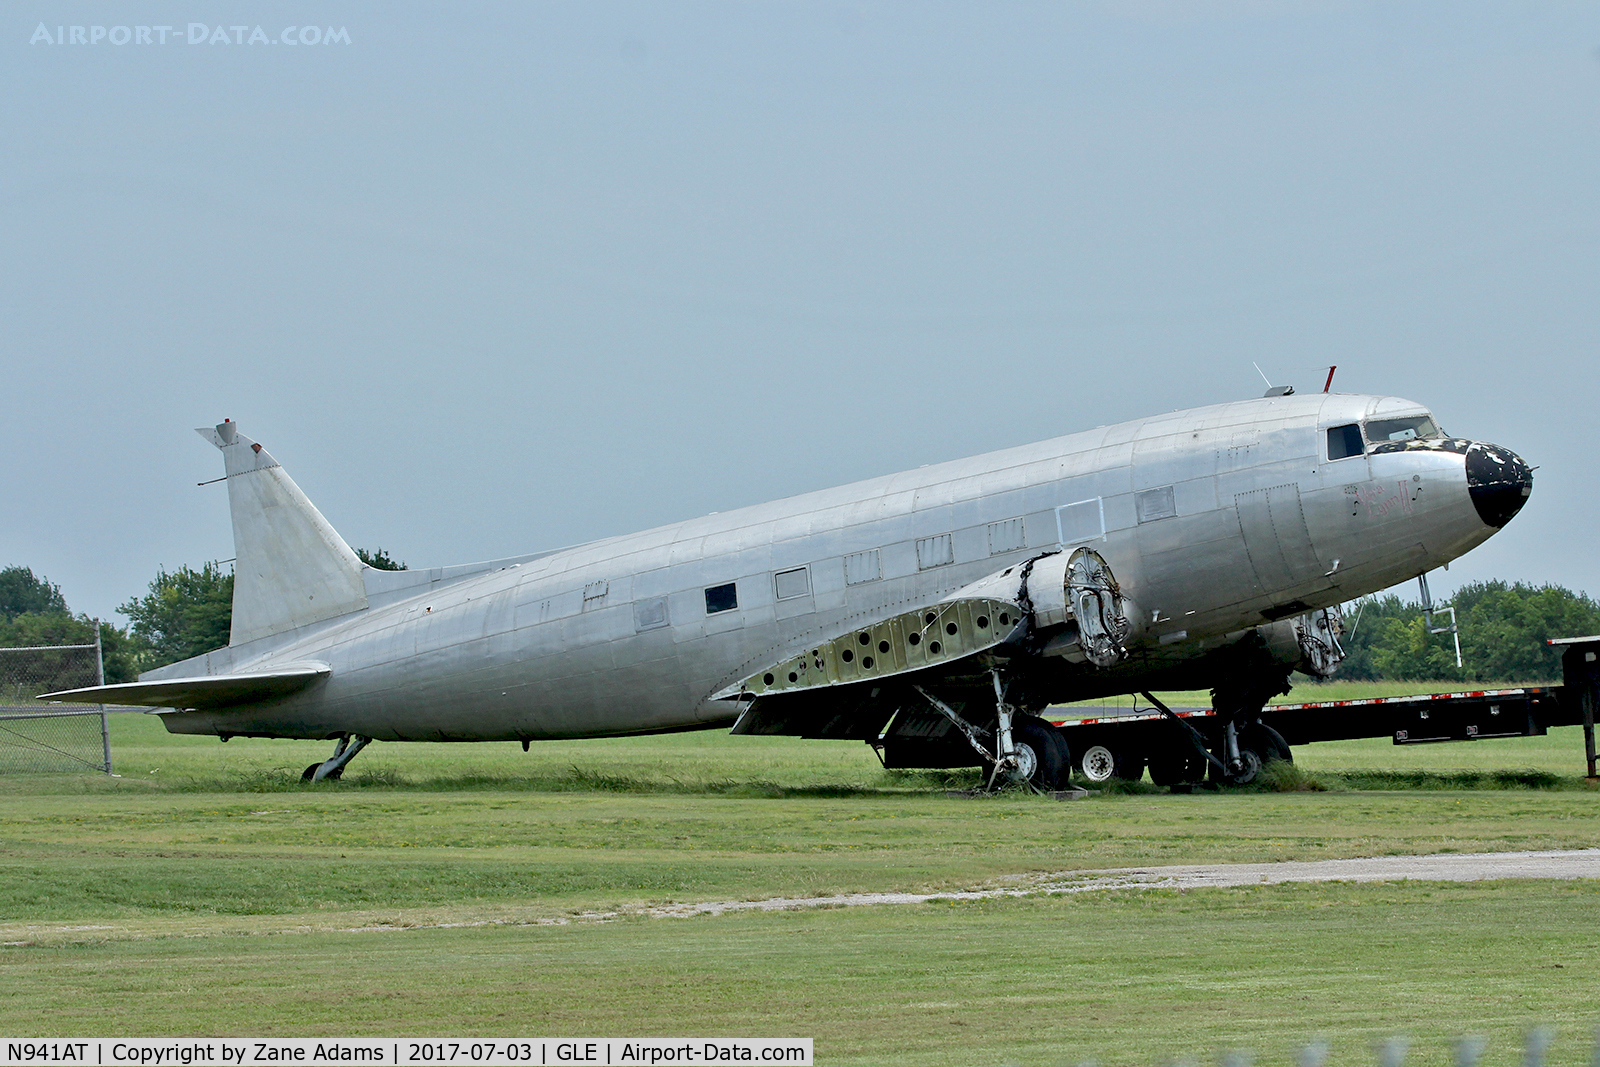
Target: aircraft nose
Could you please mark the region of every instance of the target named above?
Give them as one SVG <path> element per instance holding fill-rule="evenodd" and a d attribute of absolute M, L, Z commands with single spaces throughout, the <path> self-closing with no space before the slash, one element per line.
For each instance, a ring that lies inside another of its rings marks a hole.
<path fill-rule="evenodd" d="M 1475 443 L 1469 447 L 1465 457 L 1465 467 L 1469 493 L 1479 515 L 1488 526 L 1502 528 L 1521 509 L 1532 491 L 1532 469 L 1521 457 L 1510 451 L 1491 444 Z"/>

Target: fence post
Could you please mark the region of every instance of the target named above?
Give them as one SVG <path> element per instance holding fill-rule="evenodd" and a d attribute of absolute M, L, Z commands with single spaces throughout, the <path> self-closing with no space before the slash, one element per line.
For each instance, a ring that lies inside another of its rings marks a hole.
<path fill-rule="evenodd" d="M 109 738 L 108 720 L 105 704 L 99 704 L 102 732 L 104 773 L 112 775 L 112 762 Z M 99 619 L 94 619 L 93 623 L 94 627 L 97 674 L 97 684 L 103 686 L 105 682 L 102 639 Z"/>

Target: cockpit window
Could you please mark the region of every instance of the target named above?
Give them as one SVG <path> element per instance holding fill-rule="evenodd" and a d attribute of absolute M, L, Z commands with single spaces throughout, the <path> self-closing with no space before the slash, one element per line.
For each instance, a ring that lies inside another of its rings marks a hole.
<path fill-rule="evenodd" d="M 1445 436 L 1431 417 L 1424 415 L 1392 419 L 1372 420 L 1365 424 L 1366 436 L 1371 443 L 1381 443 L 1426 438 L 1440 438 Z"/>
<path fill-rule="evenodd" d="M 1342 426 L 1332 427 L 1327 431 L 1328 441 L 1328 457 L 1330 461 L 1362 455 L 1363 451 L 1363 442 L 1360 427 L 1354 423 Z"/>

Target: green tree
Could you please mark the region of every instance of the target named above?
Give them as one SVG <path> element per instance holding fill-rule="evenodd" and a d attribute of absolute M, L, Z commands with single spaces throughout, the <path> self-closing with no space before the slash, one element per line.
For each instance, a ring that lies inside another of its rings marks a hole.
<path fill-rule="evenodd" d="M 13 566 L 0 570 L 0 647 L 19 647 L 95 643 L 96 621 L 85 615 L 72 614 L 58 586 L 42 577 L 36 577 L 29 567 Z M 101 640 L 103 669 L 107 683 L 131 681 L 136 679 L 142 642 L 127 631 L 101 620 L 98 625 Z M 68 686 L 82 684 L 80 677 L 63 684 Z"/>
<path fill-rule="evenodd" d="M 1556 681 L 1561 675 L 1559 650 L 1544 644 L 1548 638 L 1600 634 L 1600 604 L 1586 595 L 1558 586 L 1493 581 L 1468 583 L 1453 598 L 1461 642 L 1463 668 L 1456 667 L 1453 643 L 1449 634 L 1429 634 L 1418 601 L 1407 601 L 1394 594 L 1370 598 L 1346 607 L 1345 663 L 1340 668 L 1339 677 L 1359 679 L 1521 682 Z M 1435 626 L 1446 626 L 1449 617 L 1435 614 Z"/>
<path fill-rule="evenodd" d="M 0 618 L 9 621 L 23 614 L 68 614 L 67 604 L 58 586 L 41 577 L 36 577 L 29 567 L 11 566 L 0 570 Z"/>
<path fill-rule="evenodd" d="M 354 552 L 362 562 L 375 569 L 391 571 L 401 571 L 407 569 L 405 562 L 397 562 L 387 554 L 386 550 L 380 547 L 370 552 L 362 548 L 355 548 Z"/>
<path fill-rule="evenodd" d="M 162 570 L 150 584 L 148 593 L 120 606 L 117 611 L 131 619 L 131 633 L 146 643 L 143 670 L 195 656 L 227 645 L 230 633 L 234 577 L 215 563 L 208 563 L 198 570 L 184 566 L 171 573 Z"/>
<path fill-rule="evenodd" d="M 1546 639 L 1600 634 L 1600 604 L 1586 595 L 1558 586 L 1490 581 L 1470 583 L 1457 592 L 1454 601 L 1460 620 L 1463 658 L 1478 677 L 1501 680 L 1549 681 L 1561 679 L 1561 649 L 1547 646 Z"/>
<path fill-rule="evenodd" d="M 90 644 L 94 643 L 96 621 L 85 615 L 72 615 L 65 612 L 54 612 L 47 614 L 21 614 L 10 620 L 0 621 L 0 646 L 9 647 L 72 644 Z M 98 622 L 101 639 L 102 662 L 106 683 L 116 683 L 136 680 L 145 646 L 143 642 L 132 634 L 105 621 Z M 74 686 L 83 683 L 75 679 L 62 687 Z"/>

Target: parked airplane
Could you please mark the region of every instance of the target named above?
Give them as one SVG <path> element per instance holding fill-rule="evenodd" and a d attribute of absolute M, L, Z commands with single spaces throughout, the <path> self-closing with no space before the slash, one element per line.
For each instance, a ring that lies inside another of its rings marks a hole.
<path fill-rule="evenodd" d="M 1426 407 L 1396 397 L 1293 393 L 1281 387 L 1264 397 L 1142 419 L 538 555 L 465 566 L 393 572 L 365 567 L 272 456 L 229 421 L 200 431 L 224 456 L 236 552 L 232 637 L 227 647 L 143 674 L 139 681 L 50 694 L 44 699 L 157 707 L 171 733 L 336 739 L 335 753 L 306 776 L 335 778 L 368 741 L 523 741 L 661 732 L 731 725 L 733 733 L 860 739 L 876 745 L 888 766 L 988 766 L 991 784 L 1018 779 L 1048 789 L 1064 781 L 1071 760 L 1062 734 L 1036 714 L 1051 703 L 1167 688 L 1212 688 L 1226 728 L 1205 755 L 1218 775 L 1244 781 L 1281 746 L 1258 713 L 1295 668 L 1327 675 L 1341 658 L 1337 604 L 1437 568 L 1483 542 L 1515 515 L 1531 491 L 1531 467 L 1504 448 L 1445 435 Z"/>

